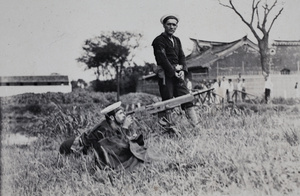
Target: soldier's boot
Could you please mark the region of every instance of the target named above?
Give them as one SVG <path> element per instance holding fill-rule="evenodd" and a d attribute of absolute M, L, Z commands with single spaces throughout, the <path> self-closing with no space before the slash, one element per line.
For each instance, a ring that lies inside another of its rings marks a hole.
<path fill-rule="evenodd" d="M 174 125 L 174 120 L 172 118 L 172 110 L 167 110 L 163 112 L 161 112 L 158 114 L 159 120 L 159 124 L 163 126 L 164 127 L 169 127 L 173 125 Z"/>
<path fill-rule="evenodd" d="M 200 122 L 197 114 L 194 107 L 188 107 L 187 109 L 186 107 L 186 112 L 187 116 L 195 127 L 199 122 Z"/>

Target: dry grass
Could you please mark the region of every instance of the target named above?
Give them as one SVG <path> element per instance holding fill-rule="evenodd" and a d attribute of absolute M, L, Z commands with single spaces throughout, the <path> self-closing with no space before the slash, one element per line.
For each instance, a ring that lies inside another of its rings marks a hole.
<path fill-rule="evenodd" d="M 59 102 L 51 106 L 41 105 L 42 109 L 37 115 L 27 111 L 21 113 L 29 119 L 36 119 L 31 123 L 24 121 L 17 121 L 14 117 L 21 116 L 19 111 L 25 108 L 15 104 L 13 108 L 5 110 L 5 123 L 2 130 L 2 135 L 12 133 L 16 127 L 24 132 L 37 136 L 39 139 L 28 145 L 2 145 L 2 195 L 106 195 L 300 195 L 300 131 L 298 119 L 300 117 L 297 105 L 275 104 L 271 106 L 263 105 L 239 105 L 235 108 L 217 109 L 211 112 L 201 114 L 201 122 L 196 128 L 192 127 L 184 117 L 178 115 L 176 127 L 181 131 L 177 134 L 167 133 L 156 123 L 156 117 L 145 114 L 138 114 L 135 126 L 146 136 L 149 153 L 154 159 L 152 163 L 145 164 L 132 174 L 124 173 L 116 173 L 108 169 L 101 171 L 95 169 L 92 155 L 78 157 L 70 156 L 66 158 L 58 155 L 59 144 L 68 136 L 82 131 L 91 126 L 102 118 L 99 113 L 100 107 L 98 103 L 90 104 L 89 107 L 84 107 L 86 103 L 63 104 Z M 136 94 L 134 98 L 126 97 L 128 101 L 138 99 Z M 48 114 L 43 108 L 53 108 Z M 105 95 L 99 99 L 106 100 Z"/>

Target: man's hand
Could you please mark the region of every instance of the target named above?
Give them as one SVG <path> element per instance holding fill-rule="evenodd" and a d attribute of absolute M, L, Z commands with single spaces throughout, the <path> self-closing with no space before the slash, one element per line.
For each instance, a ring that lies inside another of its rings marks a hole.
<path fill-rule="evenodd" d="M 128 129 L 131 124 L 132 124 L 133 120 L 131 116 L 126 116 L 125 121 L 124 119 L 123 126 L 122 127 L 126 129 Z"/>
<path fill-rule="evenodd" d="M 184 80 L 184 71 L 182 70 L 178 72 L 175 72 L 175 76 L 180 79 Z"/>
<path fill-rule="evenodd" d="M 177 64 L 175 65 L 175 69 L 177 72 L 182 70 L 183 69 L 183 65 Z"/>
<path fill-rule="evenodd" d="M 71 147 L 71 150 L 75 153 L 81 153 L 84 147 L 82 144 L 82 142 L 80 136 L 76 137 Z"/>
<path fill-rule="evenodd" d="M 134 135 L 128 136 L 126 137 L 130 140 L 132 140 L 136 139 L 138 135 L 136 133 L 132 134 Z"/>

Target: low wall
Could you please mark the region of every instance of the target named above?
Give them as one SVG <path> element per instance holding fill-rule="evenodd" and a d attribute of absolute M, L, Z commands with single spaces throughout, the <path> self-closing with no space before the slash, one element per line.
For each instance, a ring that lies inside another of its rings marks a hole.
<path fill-rule="evenodd" d="M 300 89 L 300 74 L 285 75 L 277 74 L 271 74 L 271 80 L 273 84 L 273 90 L 271 96 L 274 97 L 292 98 L 296 97 L 295 84 L 297 81 Z M 241 77 L 245 79 L 246 89 L 247 92 L 256 96 L 260 97 L 264 95 L 264 88 L 265 80 L 263 76 L 264 75 L 244 75 Z M 159 96 L 158 84 L 154 81 L 150 82 L 151 81 L 141 80 L 138 85 L 137 90 L 137 92 L 143 92 L 157 95 Z M 230 77 L 233 81 L 233 83 L 236 83 L 237 75 L 227 75 L 225 76 L 228 80 Z M 195 86 L 196 85 L 194 81 L 193 86 Z M 300 90 L 299 93 L 300 95 Z"/>
<path fill-rule="evenodd" d="M 295 84 L 297 81 L 299 85 L 300 83 L 300 76 L 299 74 L 287 75 L 275 74 L 271 74 L 271 80 L 273 84 L 273 91 L 271 92 L 271 96 L 274 97 L 292 98 L 296 97 Z M 249 93 L 260 97 L 264 95 L 264 88 L 265 80 L 263 76 L 264 75 L 245 75 L 241 77 L 245 79 L 246 89 L 246 91 Z M 225 76 L 228 80 L 230 78 L 232 79 L 234 83 L 236 83 L 237 75 L 229 75 Z"/>

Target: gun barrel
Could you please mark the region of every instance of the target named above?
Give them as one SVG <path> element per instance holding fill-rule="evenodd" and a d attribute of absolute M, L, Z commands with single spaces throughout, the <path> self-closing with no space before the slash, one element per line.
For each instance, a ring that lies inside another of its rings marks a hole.
<path fill-rule="evenodd" d="M 133 110 L 132 111 L 128 111 L 127 110 L 126 115 L 131 115 L 136 112 Z"/>
<path fill-rule="evenodd" d="M 211 89 L 201 90 L 197 91 L 192 93 L 193 97 L 194 96 L 202 94 L 213 91 L 215 89 L 213 88 L 209 88 Z"/>
<path fill-rule="evenodd" d="M 146 111 L 151 114 L 157 113 L 163 111 L 177 107 L 185 103 L 192 102 L 195 98 L 195 96 L 209 92 L 213 90 L 213 88 L 210 89 L 202 90 L 188 94 L 184 95 L 174 98 L 163 101 L 158 102 L 142 107 L 138 108 L 135 110 L 130 111 L 125 114 L 130 115 L 136 112 L 141 111 Z"/>

